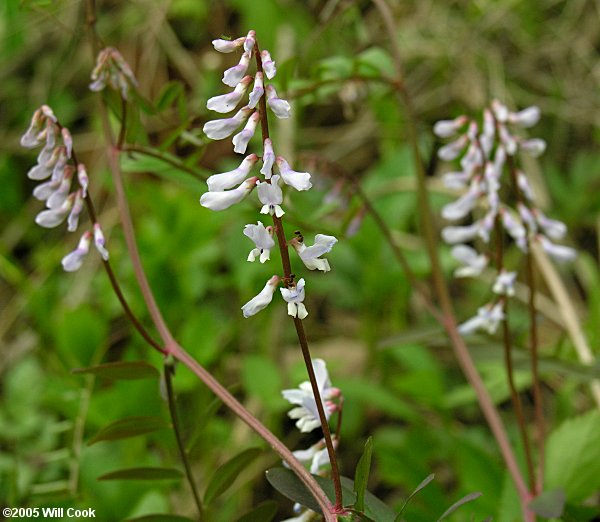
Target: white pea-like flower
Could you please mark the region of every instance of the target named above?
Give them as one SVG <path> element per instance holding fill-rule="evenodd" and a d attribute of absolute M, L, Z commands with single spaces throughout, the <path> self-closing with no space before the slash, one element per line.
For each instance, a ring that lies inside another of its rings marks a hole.
<path fill-rule="evenodd" d="M 293 419 L 297 419 L 296 426 L 302 433 L 308 433 L 321 426 L 316 401 L 311 385 L 309 381 L 305 381 L 299 385 L 298 389 L 288 389 L 282 391 L 282 396 L 292 404 L 298 405 L 289 412 L 288 416 Z M 312 364 L 326 419 L 328 420 L 331 414 L 336 410 L 336 406 L 331 400 L 340 396 L 340 390 L 332 386 L 327 370 L 325 361 L 318 359 L 313 359 Z"/>
<path fill-rule="evenodd" d="M 519 145 L 521 150 L 527 153 L 531 156 L 535 158 L 541 156 L 544 152 L 546 148 L 546 143 L 543 139 L 537 138 L 530 139 L 521 141 Z"/>
<path fill-rule="evenodd" d="M 275 115 L 277 117 L 281 119 L 285 119 L 290 117 L 291 106 L 287 101 L 278 97 L 275 88 L 271 85 L 267 85 L 266 89 L 267 101 L 268 105 Z"/>
<path fill-rule="evenodd" d="M 59 187 L 61 183 L 61 180 L 50 180 L 36 186 L 33 191 L 33 196 L 37 199 L 41 201 L 46 201 Z"/>
<path fill-rule="evenodd" d="M 65 147 L 66 149 L 66 154 L 69 159 L 71 158 L 73 145 L 72 137 L 69 130 L 65 127 L 64 126 L 61 130 L 62 139 Z"/>
<path fill-rule="evenodd" d="M 258 197 L 263 206 L 259 212 L 263 214 L 274 214 L 279 218 L 285 213 L 280 206 L 283 200 L 282 190 L 279 184 L 280 175 L 273 175 L 270 183 L 257 181 L 256 186 L 257 184 Z"/>
<path fill-rule="evenodd" d="M 567 226 L 563 222 L 549 218 L 539 209 L 535 209 L 533 210 L 536 222 L 538 223 L 548 237 L 555 240 L 559 240 L 563 239 L 566 234 L 567 230 Z"/>
<path fill-rule="evenodd" d="M 326 272 L 331 270 L 328 260 L 320 257 L 331 251 L 333 247 L 338 240 L 333 236 L 321 234 L 316 234 L 314 245 L 307 247 L 304 242 L 302 236 L 296 237 L 289 241 L 289 244 L 295 249 L 305 266 L 310 270 L 319 270 Z"/>
<path fill-rule="evenodd" d="M 64 169 L 62 178 L 58 187 L 50 196 L 47 200 L 46 205 L 49 209 L 56 209 L 62 206 L 66 200 L 69 194 L 72 182 L 72 177 L 74 172 L 74 168 L 70 167 Z"/>
<path fill-rule="evenodd" d="M 263 73 L 257 72 L 254 79 L 254 83 L 253 88 L 249 96 L 249 101 L 248 106 L 251 108 L 255 108 L 264 93 Z"/>
<path fill-rule="evenodd" d="M 464 115 L 458 117 L 451 120 L 443 120 L 439 121 L 434 124 L 433 131 L 435 135 L 441 138 L 448 138 L 454 136 L 457 132 L 469 119 Z"/>
<path fill-rule="evenodd" d="M 51 156 L 45 153 L 46 149 L 43 150 L 38 157 L 38 163 L 28 171 L 27 176 L 30 179 L 38 181 L 39 180 L 43 180 L 53 175 L 54 168 L 58 163 L 60 156 L 62 161 L 63 152 L 61 147 L 57 147 L 52 150 Z M 66 155 L 64 155 L 65 161 L 62 165 L 66 164 Z"/>
<path fill-rule="evenodd" d="M 229 118 L 207 121 L 203 127 L 203 131 L 209 139 L 219 140 L 229 136 L 249 117 L 253 110 L 247 107 L 244 107 L 237 112 L 233 117 Z"/>
<path fill-rule="evenodd" d="M 79 223 L 79 218 L 84 208 L 84 203 L 82 189 L 78 189 L 75 194 L 75 199 L 70 213 L 67 219 L 67 229 L 70 233 L 76 231 Z"/>
<path fill-rule="evenodd" d="M 257 111 L 251 115 L 242 131 L 234 136 L 232 141 L 234 146 L 234 152 L 242 154 L 246 152 L 247 147 L 250 140 L 254 134 L 260 118 L 259 112 Z"/>
<path fill-rule="evenodd" d="M 208 109 L 221 113 L 227 113 L 235 109 L 245 93 L 252 79 L 252 77 L 248 75 L 243 78 L 235 87 L 233 91 L 229 93 L 213 97 L 208 100 L 206 105 Z"/>
<path fill-rule="evenodd" d="M 509 112 L 507 118 L 509 122 L 520 126 L 524 128 L 528 128 L 533 126 L 537 124 L 539 120 L 541 115 L 540 110 L 537 106 L 532 106 L 517 112 Z"/>
<path fill-rule="evenodd" d="M 480 194 L 480 183 L 478 178 L 475 178 L 471 183 L 469 190 L 458 199 L 444 206 L 442 210 L 442 215 L 445 219 L 453 221 L 464 218 L 467 214 L 473 210 Z"/>
<path fill-rule="evenodd" d="M 322 439 L 321 440 L 307 449 L 294 451 L 293 454 L 301 463 L 305 465 L 309 464 L 309 469 L 311 474 L 317 474 L 324 468 L 330 465 L 329 457 L 325 441 L 326 440 Z M 338 445 L 338 439 L 334 436 L 332 436 L 332 442 L 335 450 Z M 284 466 L 288 467 L 286 463 L 284 461 Z"/>
<path fill-rule="evenodd" d="M 445 161 L 451 161 L 457 158 L 463 150 L 468 144 L 468 139 L 467 135 L 462 135 L 456 140 L 445 145 L 438 150 L 438 157 Z"/>
<path fill-rule="evenodd" d="M 456 172 L 448 172 L 443 174 L 442 179 L 443 183 L 446 188 L 453 189 L 464 189 L 471 176 L 471 172 L 458 171 Z"/>
<path fill-rule="evenodd" d="M 538 235 L 537 238 L 541 245 L 544 251 L 554 259 L 560 262 L 568 262 L 574 260 L 577 254 L 574 249 L 563 245 L 559 245 L 552 243 L 549 239 L 542 235 Z"/>
<path fill-rule="evenodd" d="M 525 237 L 526 233 L 525 229 L 521 223 L 517 220 L 513 218 L 510 211 L 505 208 L 500 208 L 500 214 L 502 222 L 504 228 L 513 239 L 517 240 Z"/>
<path fill-rule="evenodd" d="M 210 192 L 221 192 L 232 188 L 243 182 L 249 174 L 252 168 L 258 160 L 258 156 L 255 154 L 251 154 L 246 157 L 236 169 L 226 172 L 212 175 L 206 181 Z"/>
<path fill-rule="evenodd" d="M 288 315 L 302 320 L 308 316 L 308 312 L 303 302 L 305 298 L 305 281 L 302 277 L 296 284 L 297 285 L 287 288 L 280 288 L 283 299 L 288 303 Z"/>
<path fill-rule="evenodd" d="M 61 263 L 65 271 L 70 272 L 77 271 L 82 265 L 84 258 L 88 253 L 93 235 L 90 231 L 86 231 L 81 237 L 76 249 L 68 254 L 62 259 Z"/>
<path fill-rule="evenodd" d="M 40 135 L 45 118 L 40 107 L 34 112 L 29 126 L 25 133 L 22 136 L 20 140 L 20 145 L 25 148 L 37 148 L 41 143 L 41 137 Z"/>
<path fill-rule="evenodd" d="M 233 52 L 239 48 L 245 43 L 246 37 L 241 37 L 234 40 L 218 39 L 213 40 L 212 44 L 215 50 L 222 53 L 229 53 Z"/>
<path fill-rule="evenodd" d="M 509 112 L 507 107 L 498 100 L 496 99 L 492 101 L 491 106 L 493 112 L 496 118 L 500 123 L 504 123 L 508 120 Z"/>
<path fill-rule="evenodd" d="M 261 53 L 261 61 L 264 72 L 266 76 L 269 80 L 273 79 L 276 74 L 276 69 L 275 62 L 271 58 L 271 56 L 268 50 L 263 50 Z"/>
<path fill-rule="evenodd" d="M 99 223 L 95 223 L 93 227 L 94 244 L 96 248 L 100 254 L 103 260 L 106 261 L 109 259 L 109 253 L 105 246 L 105 238 L 103 232 Z"/>
<path fill-rule="evenodd" d="M 472 240 L 478 236 L 480 226 L 479 222 L 474 222 L 473 224 L 462 226 L 450 226 L 443 228 L 441 234 L 444 241 L 449 244 L 463 243 Z"/>
<path fill-rule="evenodd" d="M 505 317 L 503 310 L 503 305 L 501 301 L 493 305 L 489 304 L 479 308 L 476 316 L 459 325 L 458 329 L 460 333 L 464 335 L 472 333 L 478 330 L 484 330 L 491 334 L 495 333 L 500 323 Z"/>
<path fill-rule="evenodd" d="M 36 216 L 35 221 L 38 225 L 47 228 L 54 228 L 62 223 L 70 212 L 73 206 L 75 198 L 75 193 L 71 193 L 59 208 L 53 209 L 49 209 L 42 211 Z"/>
<path fill-rule="evenodd" d="M 531 202 L 535 201 L 535 196 L 533 191 L 526 176 L 522 171 L 518 170 L 516 174 L 517 184 L 519 188 L 527 200 Z"/>
<path fill-rule="evenodd" d="M 87 197 L 87 191 L 89 183 L 89 180 L 85 165 L 82 163 L 77 164 L 77 174 L 78 182 L 82 190 L 82 197 L 85 198 Z"/>
<path fill-rule="evenodd" d="M 511 297 L 515 295 L 515 288 L 514 288 L 517 275 L 517 271 L 507 271 L 503 269 L 499 273 L 496 278 L 492 289 L 494 293 Z"/>
<path fill-rule="evenodd" d="M 225 71 L 222 80 L 223 83 L 231 87 L 236 87 L 237 85 L 242 79 L 246 74 L 249 64 L 251 57 L 251 52 L 244 52 L 241 57 L 239 62 L 237 65 L 230 68 Z"/>
<path fill-rule="evenodd" d="M 258 221 L 256 225 L 252 224 L 246 224 L 243 233 L 246 236 L 254 242 L 255 246 L 248 256 L 247 261 L 254 262 L 257 257 L 259 257 L 261 263 L 264 263 L 270 259 L 270 250 L 276 246 L 272 236 L 273 234 L 273 227 L 269 226 L 265 227 L 261 221 Z"/>
<path fill-rule="evenodd" d="M 203 194 L 200 199 L 200 204 L 204 207 L 216 211 L 224 210 L 235 204 L 236 204 L 243 200 L 252 190 L 256 186 L 258 178 L 253 177 L 246 180 L 235 189 L 215 192 L 208 192 Z"/>
<path fill-rule="evenodd" d="M 488 257 L 483 254 L 478 254 L 476 250 L 466 245 L 457 245 L 451 249 L 451 255 L 457 260 L 464 265 L 456 269 L 454 273 L 455 277 L 475 277 L 481 274 L 486 267 L 489 261 Z"/>
<path fill-rule="evenodd" d="M 256 42 L 256 33 L 254 30 L 250 30 L 244 40 L 244 50 L 249 53 L 252 51 Z"/>
<path fill-rule="evenodd" d="M 244 305 L 243 305 L 241 309 L 245 318 L 251 317 L 268 306 L 272 300 L 275 291 L 279 283 L 280 278 L 274 274 L 267 282 L 262 291 Z"/>
<path fill-rule="evenodd" d="M 510 156 L 514 156 L 517 152 L 518 146 L 517 140 L 515 138 L 508 130 L 505 125 L 499 123 L 498 128 L 499 136 L 506 154 Z"/>
<path fill-rule="evenodd" d="M 308 190 L 312 187 L 312 183 L 310 182 L 311 176 L 309 172 L 299 172 L 292 170 L 287 161 L 281 156 L 277 156 L 276 160 L 275 160 L 284 183 L 299 191 L 303 191 Z"/>
<path fill-rule="evenodd" d="M 271 179 L 272 173 L 272 168 L 275 162 L 275 156 L 273 148 L 271 139 L 266 138 L 263 144 L 263 152 L 262 159 L 263 165 L 260 171 L 265 177 L 267 179 Z"/>

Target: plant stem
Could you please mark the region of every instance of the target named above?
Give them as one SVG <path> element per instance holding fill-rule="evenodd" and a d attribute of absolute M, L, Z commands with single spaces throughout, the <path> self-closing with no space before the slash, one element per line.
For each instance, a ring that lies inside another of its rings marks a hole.
<path fill-rule="evenodd" d="M 531 448 L 524 415 L 522 401 L 515 384 L 512 354 L 512 347 L 509 323 L 508 299 L 504 299 L 502 303 L 504 318 L 502 322 L 502 332 L 505 364 L 512 403 L 514 408 L 518 426 L 524 449 L 531 493 L 535 493 L 536 489 L 536 481 Z M 496 244 L 496 267 L 499 274 L 503 269 L 503 231 L 499 216 L 496 216 L 495 222 Z"/>
<path fill-rule="evenodd" d="M 482 411 L 495 438 L 520 498 L 525 522 L 535 521 L 535 514 L 528 509 L 528 503 L 531 498 L 505 430 L 499 413 L 489 395 L 461 335 L 458 331 L 450 298 L 438 257 L 436 236 L 426 186 L 426 175 L 420 154 L 415 113 L 410 95 L 403 81 L 404 77 L 402 57 L 396 38 L 396 30 L 393 16 L 385 0 L 372 0 L 382 17 L 390 43 L 397 76 L 396 91 L 400 102 L 406 111 L 408 132 L 417 174 L 417 194 L 423 230 L 431 265 L 434 288 L 442 309 L 444 318 L 442 323 L 450 339 L 457 360 L 462 370 L 475 392 Z"/>
<path fill-rule="evenodd" d="M 203 508 L 201 499 L 197 489 L 188 457 L 183 440 L 177 410 L 172 380 L 172 376 L 174 372 L 174 365 L 166 359 L 163 366 L 168 402 L 168 407 L 174 430 L 175 435 L 181 459 L 184 465 L 186 476 L 192 492 L 199 516 L 199 521 L 203 520 Z"/>
<path fill-rule="evenodd" d="M 332 470 L 332 479 L 335 492 L 335 503 L 334 512 L 343 512 L 342 490 L 338 465 L 336 455 L 328 422 L 324 409 L 320 392 L 314 371 L 309 347 L 302 320 L 297 317 L 293 317 L 294 324 L 314 396 Z M 287 242 L 283 225 L 281 218 L 274 215 L 272 217 L 279 248 L 284 274 L 283 284 L 289 286 L 292 282 L 294 277 L 292 273 Z M 266 93 L 259 99 L 259 112 L 261 125 L 262 141 L 270 138 L 268 125 Z M 257 70 L 264 75 L 258 42 L 254 46 L 254 52 Z"/>

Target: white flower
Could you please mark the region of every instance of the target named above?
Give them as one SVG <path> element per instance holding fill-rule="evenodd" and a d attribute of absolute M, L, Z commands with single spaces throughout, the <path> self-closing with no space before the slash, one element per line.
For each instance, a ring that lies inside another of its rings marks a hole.
<path fill-rule="evenodd" d="M 308 314 L 306 307 L 303 303 L 305 296 L 305 281 L 302 277 L 296 284 L 295 286 L 288 288 L 280 288 L 283 299 L 288 303 L 288 315 L 302 319 L 306 318 Z"/>
<path fill-rule="evenodd" d="M 470 188 L 465 194 L 455 201 L 444 206 L 441 213 L 444 218 L 448 220 L 457 220 L 466 216 L 474 207 L 480 194 L 479 182 L 475 179 L 471 184 Z"/>
<path fill-rule="evenodd" d="M 325 272 L 330 271 L 330 266 L 328 260 L 319 258 L 324 254 L 330 252 L 337 241 L 336 237 L 320 234 L 315 235 L 315 244 L 309 247 L 306 246 L 301 235 L 289 241 L 298 254 L 305 266 L 311 270 L 320 270 Z"/>
<path fill-rule="evenodd" d="M 74 202 L 73 207 L 67 219 L 67 229 L 69 232 L 73 232 L 77 229 L 80 215 L 83 210 L 84 206 L 82 191 L 82 189 L 78 189 L 76 193 Z"/>
<path fill-rule="evenodd" d="M 452 189 L 463 189 L 466 185 L 472 173 L 468 172 L 457 171 L 459 172 L 448 172 L 442 175 L 442 180 L 445 187 Z"/>
<path fill-rule="evenodd" d="M 443 120 L 439 121 L 434 124 L 433 131 L 435 135 L 441 138 L 448 138 L 454 136 L 460 127 L 462 127 L 468 120 L 467 116 L 462 115 L 452 120 Z"/>
<path fill-rule="evenodd" d="M 467 152 L 460 161 L 460 164 L 463 170 L 466 172 L 472 173 L 476 168 L 483 165 L 483 156 L 479 146 L 476 142 L 472 142 L 467 150 Z"/>
<path fill-rule="evenodd" d="M 54 228 L 62 223 L 72 209 L 75 198 L 75 193 L 71 193 L 59 208 L 45 210 L 41 212 L 36 216 L 35 221 L 37 224 L 45 228 Z"/>
<path fill-rule="evenodd" d="M 255 76 L 253 88 L 249 96 L 249 102 L 248 106 L 251 108 L 255 108 L 264 93 L 263 77 L 263 73 L 257 72 Z"/>
<path fill-rule="evenodd" d="M 84 164 L 80 163 L 77 166 L 77 170 L 78 182 L 82 190 L 82 197 L 86 199 L 89 180 L 86 169 Z"/>
<path fill-rule="evenodd" d="M 546 143 L 544 140 L 537 138 L 532 139 L 524 140 L 520 142 L 520 149 L 526 152 L 533 157 L 536 158 L 542 155 L 546 148 Z"/>
<path fill-rule="evenodd" d="M 500 213 L 503 225 L 505 229 L 513 239 L 518 240 L 524 238 L 526 234 L 525 229 L 522 224 L 513 218 L 510 212 L 504 208 L 500 208 Z"/>
<path fill-rule="evenodd" d="M 92 236 L 92 232 L 86 231 L 81 237 L 76 249 L 68 254 L 62 259 L 61 263 L 65 271 L 70 272 L 76 271 L 81 267 L 84 257 L 88 254 Z"/>
<path fill-rule="evenodd" d="M 277 275 L 273 275 L 267 282 L 264 288 L 253 298 L 242 307 L 243 316 L 247 318 L 256 314 L 265 308 L 272 301 L 273 295 L 280 279 Z"/>
<path fill-rule="evenodd" d="M 458 156 L 467 144 L 468 143 L 468 139 L 466 135 L 462 135 L 456 140 L 445 145 L 438 150 L 438 157 L 445 161 L 451 161 L 458 157 Z"/>
<path fill-rule="evenodd" d="M 72 137 L 69 131 L 65 126 L 61 130 L 62 139 L 66 149 L 66 153 L 68 158 L 71 158 L 73 145 Z"/>
<path fill-rule="evenodd" d="M 325 440 L 321 438 L 321 440 L 307 449 L 294 451 L 293 454 L 303 465 L 310 464 L 310 474 L 317 474 L 325 467 L 330 465 L 329 456 L 326 446 Z M 338 445 L 338 439 L 334 436 L 332 436 L 332 442 L 335 450 Z M 289 467 L 285 461 L 284 466 Z"/>
<path fill-rule="evenodd" d="M 272 141 L 268 138 L 265 138 L 263 146 L 263 152 L 262 159 L 263 165 L 260 171 L 265 177 L 266 179 L 270 179 L 272 175 L 272 167 L 275 161 L 275 156 L 272 145 Z"/>
<path fill-rule="evenodd" d="M 26 131 L 21 138 L 20 145 L 25 148 L 36 148 L 41 144 L 40 135 L 45 118 L 42 112 L 41 107 L 34 112 L 31 120 L 30 125 Z"/>
<path fill-rule="evenodd" d="M 479 138 L 485 155 L 488 156 L 492 149 L 495 135 L 495 121 L 491 111 L 486 108 L 483 112 L 483 131 Z"/>
<path fill-rule="evenodd" d="M 33 196 L 37 199 L 41 201 L 46 201 L 59 187 L 61 183 L 61 180 L 50 180 L 46 182 L 38 185 L 34 188 L 33 192 Z"/>
<path fill-rule="evenodd" d="M 208 188 L 210 192 L 220 192 L 235 187 L 244 181 L 247 177 L 255 163 L 259 160 L 257 154 L 249 154 L 236 169 L 226 172 L 213 175 L 208 178 L 207 181 Z"/>
<path fill-rule="evenodd" d="M 282 190 L 279 184 L 280 175 L 273 175 L 270 183 L 257 181 L 258 197 L 263 206 L 259 212 L 263 214 L 274 214 L 279 218 L 285 213 L 280 206 L 283 200 Z"/>
<path fill-rule="evenodd" d="M 242 79 L 246 74 L 250 60 L 251 56 L 250 52 L 244 52 L 241 57 L 240 61 L 237 65 L 230 68 L 225 71 L 222 80 L 223 83 L 231 87 L 235 87 Z"/>
<path fill-rule="evenodd" d="M 258 221 L 257 225 L 251 224 L 246 224 L 243 233 L 246 236 L 254 242 L 256 247 L 250 253 L 247 260 L 251 262 L 255 261 L 256 257 L 260 256 L 260 262 L 263 263 L 270 259 L 270 251 L 275 245 L 272 235 L 274 230 L 271 226 L 265 227 L 262 222 Z"/>
<path fill-rule="evenodd" d="M 501 295 L 514 296 L 515 292 L 514 286 L 517 275 L 516 271 L 509 272 L 502 269 L 496 278 L 492 289 L 494 293 Z"/>
<path fill-rule="evenodd" d="M 234 136 L 232 141 L 234 146 L 234 152 L 244 154 L 246 151 L 247 146 L 250 140 L 253 136 L 260 118 L 259 112 L 257 111 L 251 115 L 242 131 Z"/>
<path fill-rule="evenodd" d="M 62 206 L 68 197 L 72 181 L 72 177 L 74 172 L 74 168 L 70 167 L 64 169 L 62 178 L 58 187 L 50 196 L 47 200 L 46 204 L 49 209 L 56 209 Z"/>
<path fill-rule="evenodd" d="M 516 175 L 517 175 L 517 184 L 519 188 L 523 194 L 529 201 L 533 201 L 535 198 L 533 191 L 528 181 L 527 176 L 523 172 L 519 170 Z"/>
<path fill-rule="evenodd" d="M 267 99 L 267 103 L 273 112 L 278 118 L 283 119 L 289 118 L 290 114 L 291 106 L 286 100 L 278 98 L 275 88 L 271 85 L 267 85 L 266 89 Z"/>
<path fill-rule="evenodd" d="M 62 147 L 57 147 L 52 150 L 51 156 L 46 153 L 47 149 L 45 147 L 38 157 L 38 163 L 28 171 L 27 176 L 29 179 L 36 180 L 43 180 L 49 177 L 53 174 L 53 168 L 57 165 L 60 157 L 62 168 L 66 163 L 66 153 L 64 153 Z"/>
<path fill-rule="evenodd" d="M 546 235 L 552 239 L 557 240 L 563 239 L 567 231 L 567 227 L 563 222 L 549 218 L 539 209 L 534 209 L 534 213 L 537 223 L 541 226 L 544 231 Z"/>
<path fill-rule="evenodd" d="M 236 86 L 232 92 L 222 95 L 213 97 L 208 100 L 206 105 L 208 109 L 221 113 L 226 113 L 232 111 L 239 103 L 252 80 L 252 76 L 245 76 Z"/>
<path fill-rule="evenodd" d="M 512 112 L 508 113 L 508 121 L 511 123 L 516 124 L 522 127 L 527 128 L 534 126 L 539 121 L 540 117 L 540 109 L 536 106 L 532 106 L 517 112 Z"/>
<path fill-rule="evenodd" d="M 457 245 L 451 249 L 451 255 L 457 260 L 465 265 L 455 270 L 454 275 L 456 277 L 472 277 L 480 275 L 489 262 L 488 257 L 482 254 L 478 254 L 476 250 L 466 245 Z"/>
<path fill-rule="evenodd" d="M 569 247 L 561 245 L 557 245 L 553 243 L 543 235 L 538 235 L 537 238 L 541 245 L 544 250 L 547 253 L 556 260 L 560 262 L 567 262 L 571 261 L 575 258 L 577 254 L 575 250 Z"/>
<path fill-rule="evenodd" d="M 235 204 L 240 202 L 245 196 L 249 194 L 257 183 L 258 178 L 254 177 L 247 179 L 235 189 L 216 192 L 208 192 L 202 195 L 200 199 L 200 204 L 204 207 L 216 211 L 224 210 Z"/>
<path fill-rule="evenodd" d="M 99 223 L 95 223 L 93 227 L 94 243 L 96 248 L 105 262 L 109 259 L 109 254 L 105 246 L 105 239 L 101 228 Z"/>
<path fill-rule="evenodd" d="M 320 422 L 315 398 L 309 381 L 305 381 L 299 385 L 298 389 L 288 389 L 282 391 L 282 396 L 292 404 L 297 405 L 297 407 L 288 412 L 288 416 L 293 419 L 298 419 L 296 425 L 302 433 L 308 433 L 321 426 Z M 326 419 L 328 420 L 330 416 L 335 410 L 337 405 L 330 401 L 340 395 L 339 389 L 332 387 L 325 363 L 322 359 L 313 359 L 312 364 L 321 398 Z"/>
<path fill-rule="evenodd" d="M 276 74 L 276 69 L 275 62 L 271 58 L 270 54 L 268 50 L 263 50 L 261 53 L 261 60 L 263 69 L 266 76 L 269 80 L 273 79 Z"/>
<path fill-rule="evenodd" d="M 499 123 L 498 127 L 500 139 L 504 147 L 506 154 L 512 156 L 516 153 L 517 149 L 517 141 L 511 133 L 508 130 L 505 125 Z"/>
<path fill-rule="evenodd" d="M 442 229 L 441 234 L 444 241 L 449 244 L 462 243 L 474 239 L 478 234 L 480 225 L 478 221 L 472 224 L 465 226 L 449 226 Z"/>
<path fill-rule="evenodd" d="M 477 330 L 482 329 L 486 330 L 490 334 L 495 333 L 499 324 L 504 318 L 503 306 L 502 302 L 499 302 L 494 305 L 489 304 L 483 307 L 479 308 L 476 316 L 461 324 L 458 328 L 459 332 L 464 335 L 469 334 Z"/>
<path fill-rule="evenodd" d="M 203 127 L 203 131 L 208 138 L 215 140 L 223 139 L 231 135 L 249 116 L 254 111 L 246 106 L 237 112 L 234 116 L 230 118 L 207 121 Z"/>
<path fill-rule="evenodd" d="M 219 52 L 226 53 L 230 53 L 234 51 L 243 45 L 245 41 L 246 37 L 241 37 L 234 40 L 217 39 L 212 41 L 212 46 Z"/>
<path fill-rule="evenodd" d="M 316 520 L 319 515 L 315 512 L 306 508 L 299 516 L 294 517 L 283 520 L 282 522 L 310 522 Z"/>
<path fill-rule="evenodd" d="M 496 99 L 491 102 L 492 109 L 497 120 L 501 123 L 503 123 L 507 121 L 509 113 L 508 108 L 498 100 Z"/>
<path fill-rule="evenodd" d="M 256 40 L 256 33 L 254 30 L 250 30 L 247 35 L 244 41 L 244 49 L 245 51 L 250 53 L 252 50 L 255 44 Z"/>
<path fill-rule="evenodd" d="M 528 228 L 530 232 L 535 233 L 537 229 L 537 224 L 535 220 L 534 216 L 528 207 L 520 202 L 517 204 L 517 208 L 522 221 Z"/>
<path fill-rule="evenodd" d="M 282 156 L 277 156 L 276 160 L 275 160 L 284 183 L 291 186 L 298 191 L 308 190 L 312 187 L 312 183 L 310 181 L 311 175 L 306 172 L 299 172 L 292 170 L 287 161 Z"/>

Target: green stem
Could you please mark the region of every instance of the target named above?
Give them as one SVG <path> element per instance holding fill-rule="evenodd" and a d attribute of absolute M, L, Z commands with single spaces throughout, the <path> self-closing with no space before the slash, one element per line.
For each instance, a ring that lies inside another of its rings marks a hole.
<path fill-rule="evenodd" d="M 163 366 L 168 402 L 168 407 L 181 459 L 184 465 L 186 476 L 191 489 L 198 512 L 200 522 L 204 519 L 203 511 L 203 506 L 196 486 L 191 467 L 185 447 L 182 436 L 173 387 L 172 376 L 174 373 L 174 365 L 166 359 Z"/>

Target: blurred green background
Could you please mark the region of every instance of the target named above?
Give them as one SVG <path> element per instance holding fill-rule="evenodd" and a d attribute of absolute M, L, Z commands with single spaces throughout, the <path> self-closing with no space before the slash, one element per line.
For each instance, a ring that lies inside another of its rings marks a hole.
<path fill-rule="evenodd" d="M 314 356 L 326 359 L 333 382 L 346 396 L 339 454 L 343 473 L 351 477 L 367 436 L 374 435 L 375 459 L 369 489 L 395 508 L 431 472 L 437 477 L 407 508 L 406 521 L 432 521 L 461 496 L 478 490 L 484 494 L 450 519 L 514 521 L 520 518 L 516 496 L 472 392 L 456 366 L 441 327 L 432 320 L 401 271 L 381 233 L 339 173 L 355 176 L 387 223 L 419 277 L 428 280 L 429 268 L 418 226 L 413 164 L 406 140 L 406 117 L 382 77 L 393 75 L 387 38 L 376 10 L 367 1 L 188 0 L 97 0 L 97 29 L 105 44 L 119 48 L 139 79 L 140 93 L 156 107 L 152 114 L 137 109 L 130 114 L 128 142 L 179 158 L 179 167 L 143 154 L 123 154 L 123 164 L 142 259 L 160 306 L 178 341 L 293 449 L 306 448 L 315 439 L 297 434 L 279 391 L 306 380 L 294 332 L 278 297 L 258 316 L 244 320 L 239 310 L 277 269 L 277 253 L 265 266 L 244 261 L 252 245 L 242 234 L 243 225 L 258 220 L 255 198 L 217 214 L 202 208 L 197 199 L 206 190 L 202 178 L 238 165 L 228 140 L 208 143 L 200 128 L 216 116 L 205 109 L 206 98 L 226 92 L 219 77 L 237 58 L 213 52 L 211 39 L 244 35 L 252 28 L 278 64 L 277 91 L 293 103 L 293 119 L 271 123 L 275 147 L 299 170 L 311 170 L 315 189 L 285 196 L 287 235 L 300 228 L 310 243 L 315 233 L 334 234 L 340 241 L 329 256 L 331 273 L 307 274 L 294 258 L 294 271 L 307 277 L 307 330 Z M 108 242 L 112 263 L 134 311 L 151 327 L 127 257 L 106 162 L 98 111 L 99 95 L 87 89 L 93 61 L 82 0 L 2 0 L 0 12 L 0 504 L 16 507 L 49 506 L 96 508 L 98 520 L 114 521 L 159 512 L 195 516 L 187 482 L 96 481 L 102 473 L 133 466 L 181 467 L 172 430 L 88 446 L 87 442 L 103 425 L 128 416 L 169 416 L 156 379 L 120 382 L 73 374 L 70 370 L 104 361 L 145 360 L 161 369 L 161 362 L 128 323 L 94 254 L 75 275 L 63 273 L 59 260 L 77 244 L 78 235 L 38 227 L 32 221 L 43 205 L 30 196 L 34 183 L 25 176 L 36 156 L 18 146 L 35 108 L 47 102 L 73 134 L 77 153 L 87 166 L 93 195 Z M 548 141 L 546 155 L 525 165 L 546 213 L 569 225 L 569 243 L 581 252 L 573 266 L 559 268 L 592 348 L 599 343 L 600 131 L 600 10 L 596 1 L 392 1 L 410 91 L 413 96 L 436 209 L 453 197 L 437 182 L 436 143 L 430 129 L 436 120 L 464 113 L 475 115 L 495 96 L 515 109 L 537 104 L 544 115 L 532 134 Z M 566 487 L 568 503 L 599 507 L 600 450 L 587 447 L 599 423 L 587 384 L 600 368 L 584 369 L 577 363 L 571 341 L 551 318 L 558 305 L 551 301 L 540 317 L 546 411 L 554 439 L 549 458 L 549 485 Z M 263 470 L 279 463 L 274 453 L 224 408 L 215 406 L 210 392 L 186 369 L 179 366 L 175 380 L 179 410 L 199 487 L 204 490 L 218 466 L 246 447 L 266 449 L 213 506 L 212 519 L 231 522 L 262 501 L 275 499 L 278 520 L 292 515 L 291 503 L 267 484 Z M 518 446 L 498 338 L 484 336 L 468 339 L 473 354 Z M 487 297 L 487 283 L 456 281 L 451 284 L 459 321 L 471 317 Z M 514 342 L 523 347 L 527 328 L 525 304 L 515 304 Z M 529 416 L 531 409 L 526 357 L 518 352 L 518 379 Z M 570 467 L 559 461 L 565 447 L 583 447 Z M 444 267 L 450 278 L 454 264 L 443 246 Z M 258 152 L 258 135 L 248 149 Z"/>

